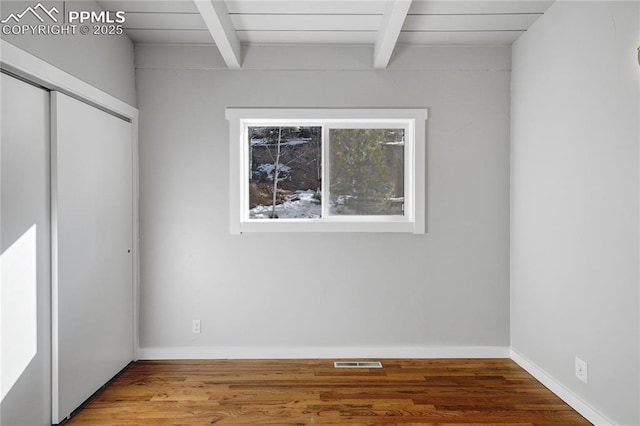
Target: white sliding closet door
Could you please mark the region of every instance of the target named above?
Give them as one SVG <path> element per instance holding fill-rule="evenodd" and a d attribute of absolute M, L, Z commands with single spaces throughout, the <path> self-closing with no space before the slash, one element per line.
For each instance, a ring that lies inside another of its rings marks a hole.
<path fill-rule="evenodd" d="M 1 239 L 0 312 L 0 425 L 49 425 L 51 399 L 49 389 L 51 369 L 50 336 L 50 250 L 49 147 L 49 92 L 4 74 L 0 74 L 1 105 L 0 110 L 0 235 Z"/>
<path fill-rule="evenodd" d="M 52 299 L 53 375 L 53 423 L 59 423 L 133 359 L 133 338 L 132 215 L 132 132 L 131 123 L 60 93 L 51 92 L 52 130 L 52 259 L 53 295 Z"/>

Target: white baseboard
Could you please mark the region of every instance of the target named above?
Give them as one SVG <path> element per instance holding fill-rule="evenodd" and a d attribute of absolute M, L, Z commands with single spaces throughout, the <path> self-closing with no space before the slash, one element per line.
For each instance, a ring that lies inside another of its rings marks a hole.
<path fill-rule="evenodd" d="M 138 359 L 145 360 L 176 359 L 323 359 L 384 358 L 509 358 L 510 354 L 508 347 L 492 346 L 453 346 L 415 347 L 408 347 L 220 347 L 176 347 L 156 348 L 152 347 L 140 348 L 137 352 Z"/>
<path fill-rule="evenodd" d="M 512 349 L 511 348 L 510 355 L 511 359 L 519 365 L 570 406 L 592 423 L 597 426 L 611 426 L 615 424 L 606 418 L 590 406 L 559 382 L 536 365 Z"/>

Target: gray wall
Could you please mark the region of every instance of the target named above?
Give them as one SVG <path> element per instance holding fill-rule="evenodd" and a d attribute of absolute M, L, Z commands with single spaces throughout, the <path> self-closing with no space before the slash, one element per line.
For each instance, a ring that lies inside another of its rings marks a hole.
<path fill-rule="evenodd" d="M 1 38 L 10 43 L 57 67 L 131 105 L 136 106 L 135 79 L 133 65 L 134 51 L 132 41 L 125 35 L 82 35 L 78 33 L 74 35 L 8 35 L 2 34 Z M 15 1 L 1 0 L 0 5 L 0 15 L 4 18 L 10 13 L 15 12 L 19 13 L 29 6 L 33 6 L 34 2 L 29 0 Z M 101 7 L 93 1 L 67 1 L 65 6 L 67 10 L 85 11 L 101 11 Z M 62 1 L 42 1 L 47 8 L 56 7 L 59 11 L 63 10 Z"/>
<path fill-rule="evenodd" d="M 512 83 L 511 270 L 511 336 L 513 349 L 526 358 L 613 422 L 624 425 L 639 425 L 639 297 L 638 286 L 639 226 L 639 72 L 636 50 L 640 37 L 639 2 L 557 2 L 514 44 Z M 589 363 L 589 383 L 585 384 L 574 378 L 574 359 L 576 355 Z"/>
<path fill-rule="evenodd" d="M 509 343 L 509 116 L 510 48 L 400 48 L 387 71 L 372 71 L 370 48 L 247 48 L 243 71 L 225 71 L 216 52 L 202 48 L 136 45 L 137 86 L 140 112 L 141 278 L 140 336 L 141 356 L 185 356 L 179 349 L 189 347 L 212 349 L 199 354 L 223 353 L 230 348 L 249 348 L 247 353 L 273 347 L 281 357 L 293 348 L 346 348 L 389 347 L 468 346 L 508 347 Z M 228 234 L 228 127 L 224 117 L 225 106 L 275 107 L 426 107 L 431 110 L 427 126 L 427 235 L 373 234 Z M 191 334 L 191 319 L 202 320 L 202 334 Z"/>

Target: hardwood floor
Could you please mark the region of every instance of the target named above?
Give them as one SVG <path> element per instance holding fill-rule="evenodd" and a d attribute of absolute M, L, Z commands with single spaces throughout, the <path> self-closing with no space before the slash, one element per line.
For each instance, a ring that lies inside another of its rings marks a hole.
<path fill-rule="evenodd" d="M 213 360 L 191 361 L 140 361 L 134 364 L 109 385 L 90 403 L 70 420 L 67 425 L 185 425 L 234 424 L 303 425 L 326 424 L 339 425 L 422 424 L 590 425 L 587 421 L 512 361 L 507 359 L 465 359 L 395 360 L 385 359 L 383 369 L 333 369 L 333 360 Z"/>

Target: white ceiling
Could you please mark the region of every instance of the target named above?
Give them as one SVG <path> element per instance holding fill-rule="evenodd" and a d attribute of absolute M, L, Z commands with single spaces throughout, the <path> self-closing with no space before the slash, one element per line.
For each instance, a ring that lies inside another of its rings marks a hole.
<path fill-rule="evenodd" d="M 241 44 L 313 44 L 372 45 L 376 51 L 375 65 L 379 68 L 385 68 L 396 43 L 419 45 L 510 45 L 551 5 L 552 1 L 532 1 L 520 0 L 498 1 L 470 0 L 217 0 L 137 0 L 104 0 L 98 1 L 105 10 L 126 12 L 125 30 L 135 43 L 212 44 L 217 45 L 229 67 L 239 67 Z"/>

